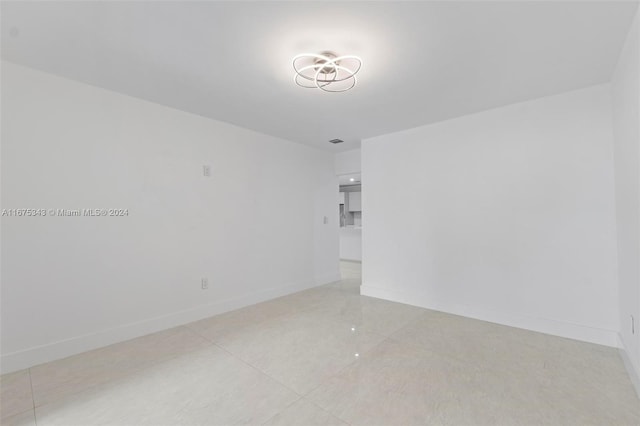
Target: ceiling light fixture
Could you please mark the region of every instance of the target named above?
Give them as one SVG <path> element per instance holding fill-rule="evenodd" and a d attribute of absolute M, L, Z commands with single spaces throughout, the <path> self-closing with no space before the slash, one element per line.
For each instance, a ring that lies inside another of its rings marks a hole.
<path fill-rule="evenodd" d="M 356 75 L 361 68 L 362 62 L 359 57 L 352 55 L 337 56 L 334 52 L 326 51 L 319 54 L 314 54 L 308 53 L 297 55 L 293 60 L 293 67 L 295 71 L 294 80 L 297 85 L 304 88 L 317 88 L 327 92 L 343 92 L 349 90 L 355 86 L 357 82 Z"/>

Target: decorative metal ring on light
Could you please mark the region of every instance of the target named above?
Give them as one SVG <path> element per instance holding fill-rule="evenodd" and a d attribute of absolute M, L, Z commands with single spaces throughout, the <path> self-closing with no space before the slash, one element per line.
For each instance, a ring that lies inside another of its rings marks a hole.
<path fill-rule="evenodd" d="M 299 86 L 305 88 L 317 88 L 327 92 L 343 92 L 349 90 L 355 86 L 357 82 L 356 74 L 361 68 L 362 62 L 359 57 L 352 55 L 344 55 L 339 57 L 332 52 L 323 52 L 320 54 L 313 54 L 309 53 L 297 55 L 293 60 L 293 67 L 296 73 L 294 76 L 294 82 Z M 352 69 L 340 64 L 343 61 L 351 61 L 358 64 L 356 68 Z M 347 82 L 348 85 L 336 85 L 336 83 Z M 300 66 L 304 60 L 308 64 Z M 333 89 L 330 85 L 334 85 Z M 341 88 L 334 88 L 337 86 Z"/>

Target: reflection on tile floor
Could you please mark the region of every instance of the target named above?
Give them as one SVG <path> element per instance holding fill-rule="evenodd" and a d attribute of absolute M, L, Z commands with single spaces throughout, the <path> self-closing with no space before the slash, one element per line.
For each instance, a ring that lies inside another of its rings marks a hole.
<path fill-rule="evenodd" d="M 640 425 L 640 403 L 615 349 L 589 344 L 360 296 L 360 263 L 342 262 L 342 281 L 266 302 L 183 326 L 2 376 L 1 425 L 218 425 L 241 424 L 296 425 L 442 425 Z"/>

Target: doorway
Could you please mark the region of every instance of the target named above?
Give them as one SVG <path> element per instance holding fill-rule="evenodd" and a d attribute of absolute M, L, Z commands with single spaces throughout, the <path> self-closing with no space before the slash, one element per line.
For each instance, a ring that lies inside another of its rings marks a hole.
<path fill-rule="evenodd" d="M 339 214 L 340 220 L 339 241 L 340 272 L 345 285 L 353 286 L 357 286 L 359 294 L 359 287 L 361 283 L 362 251 L 362 185 L 360 173 L 339 175 Z"/>

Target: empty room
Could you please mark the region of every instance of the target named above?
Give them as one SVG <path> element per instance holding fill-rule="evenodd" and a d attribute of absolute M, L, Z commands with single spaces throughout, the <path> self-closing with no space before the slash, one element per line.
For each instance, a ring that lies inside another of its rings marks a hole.
<path fill-rule="evenodd" d="M 640 10 L 638 1 L 81 1 L 4 1 L 0 1 L 0 192 L 0 424 L 8 426 L 267 425 L 640 426 Z"/>

